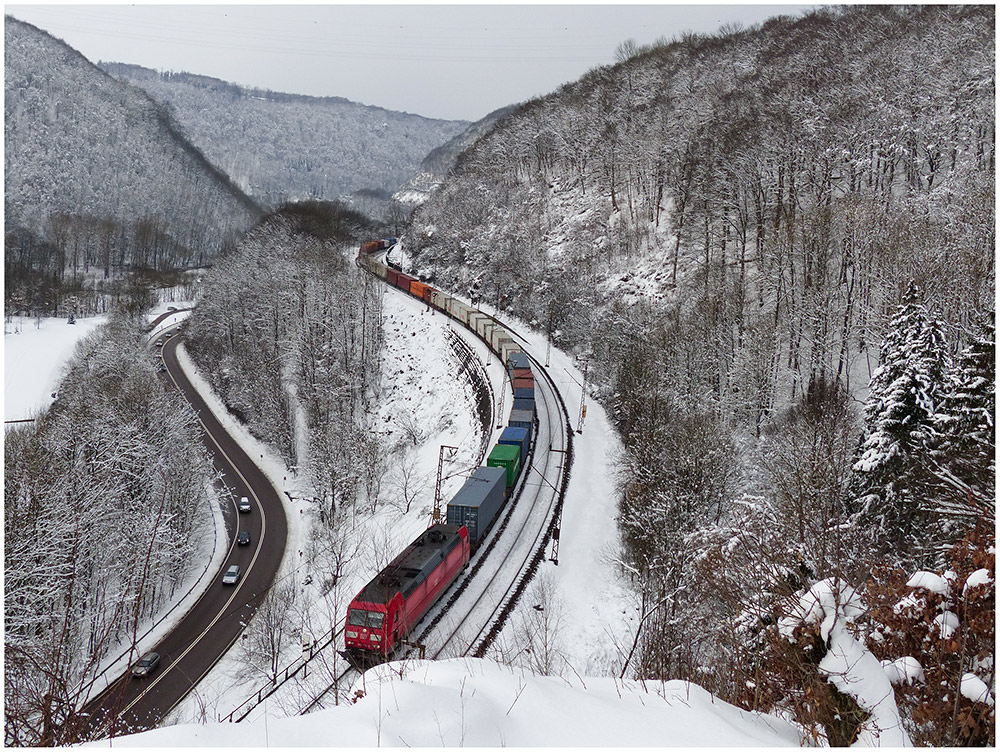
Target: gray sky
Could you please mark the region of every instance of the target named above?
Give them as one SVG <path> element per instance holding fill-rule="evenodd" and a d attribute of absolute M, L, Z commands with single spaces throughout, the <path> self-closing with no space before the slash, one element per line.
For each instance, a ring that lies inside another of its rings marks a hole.
<path fill-rule="evenodd" d="M 808 5 L 597 5 L 381 5 L 368 3 L 363 5 L 145 5 L 6 5 L 6 13 L 39 27 L 66 42 L 94 63 L 100 60 L 137 64 L 159 70 L 193 72 L 248 86 L 316 96 L 340 96 L 359 102 L 436 118 L 475 120 L 502 106 L 550 92 L 596 67 L 614 62 L 617 45 L 630 37 L 641 45 L 688 30 L 714 34 L 721 24 L 735 22 L 749 25 L 779 14 L 796 15 Z"/>

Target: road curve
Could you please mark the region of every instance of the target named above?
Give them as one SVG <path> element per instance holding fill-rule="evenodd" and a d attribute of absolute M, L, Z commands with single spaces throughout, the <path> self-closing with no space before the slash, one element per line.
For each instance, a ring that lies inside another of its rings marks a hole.
<path fill-rule="evenodd" d="M 90 722 L 82 734 L 83 739 L 96 739 L 144 730 L 157 726 L 171 709 L 188 694 L 240 636 L 277 574 L 286 546 L 287 524 L 281 498 L 265 475 L 216 419 L 179 366 L 176 350 L 182 336 L 173 336 L 166 340 L 162 352 L 168 382 L 179 389 L 198 414 L 203 429 L 202 439 L 233 495 L 233 501 L 223 496 L 223 510 L 228 535 L 225 565 L 238 564 L 243 574 L 235 587 L 221 585 L 221 572 L 214 576 L 207 590 L 169 635 L 152 649 L 161 654 L 160 667 L 148 679 L 138 680 L 127 675 L 111 685 L 84 708 Z M 241 496 L 249 497 L 254 508 L 250 514 L 239 514 L 234 503 Z M 239 547 L 235 542 L 237 530 L 248 530 L 251 535 L 251 545 Z"/>

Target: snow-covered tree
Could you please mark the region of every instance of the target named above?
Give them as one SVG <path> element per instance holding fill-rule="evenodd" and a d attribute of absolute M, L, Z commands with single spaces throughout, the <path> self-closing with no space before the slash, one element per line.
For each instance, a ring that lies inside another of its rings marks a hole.
<path fill-rule="evenodd" d="M 948 372 L 942 398 L 932 419 L 930 441 L 935 489 L 928 501 L 935 506 L 942 520 L 942 529 L 938 532 L 944 541 L 951 541 L 960 536 L 956 532 L 982 521 L 993 519 L 995 515 L 995 343 L 994 326 L 992 320 L 985 323 L 976 339 L 964 349 Z"/>
<path fill-rule="evenodd" d="M 911 552 L 919 557 L 929 522 L 922 496 L 926 489 L 930 462 L 927 444 L 936 407 L 941 398 L 947 356 L 942 326 L 919 300 L 919 289 L 911 282 L 889 328 L 880 352 L 880 366 L 873 375 L 865 408 L 864 433 L 853 468 L 855 474 L 852 491 L 857 524 L 868 527 L 879 544 L 891 542 L 918 549 Z"/>

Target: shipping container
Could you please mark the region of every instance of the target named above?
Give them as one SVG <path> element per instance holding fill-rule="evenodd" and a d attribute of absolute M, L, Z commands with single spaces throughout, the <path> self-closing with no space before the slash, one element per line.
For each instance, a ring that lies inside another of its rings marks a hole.
<path fill-rule="evenodd" d="M 488 347 L 492 331 L 497 325 L 494 319 L 493 321 L 485 322 L 485 324 L 481 324 L 480 328 L 483 333 L 481 335 Z"/>
<path fill-rule="evenodd" d="M 531 379 L 525 379 L 513 379 L 512 384 L 513 394 L 515 399 L 520 399 L 525 398 L 534 399 L 534 381 Z"/>
<path fill-rule="evenodd" d="M 512 405 L 512 411 L 522 410 L 531 413 L 533 416 L 535 409 L 535 403 L 533 399 L 525 398 L 515 398 Z"/>
<path fill-rule="evenodd" d="M 505 342 L 512 343 L 513 339 L 508 331 L 499 326 L 493 329 L 491 337 L 491 349 L 499 355 L 501 352 L 501 345 Z"/>
<path fill-rule="evenodd" d="M 508 488 L 512 488 L 515 484 L 521 468 L 520 463 L 520 449 L 516 446 L 497 444 L 493 449 L 487 459 L 487 467 L 503 467 L 506 471 L 506 484 Z"/>
<path fill-rule="evenodd" d="M 530 369 L 530 361 L 527 355 L 522 352 L 510 352 L 505 361 L 509 373 L 513 373 L 514 369 Z"/>
<path fill-rule="evenodd" d="M 368 259 L 372 265 L 371 267 L 375 274 L 384 280 L 387 278 L 388 266 L 369 257 Z"/>
<path fill-rule="evenodd" d="M 511 375 L 512 380 L 524 379 L 534 381 L 534 376 L 532 370 L 529 368 L 516 368 Z"/>
<path fill-rule="evenodd" d="M 506 477 L 506 469 L 499 467 L 479 467 L 471 473 L 468 479 L 447 505 L 447 524 L 465 525 L 469 532 L 470 541 L 475 544 L 484 537 L 501 510 L 505 499 Z"/>
<path fill-rule="evenodd" d="M 410 285 L 417 280 L 413 277 L 398 271 L 396 284 L 401 290 L 408 292 L 410 291 Z"/>
<path fill-rule="evenodd" d="M 516 446 L 520 449 L 521 456 L 520 459 L 522 468 L 526 460 L 529 448 L 528 435 L 528 430 L 522 427 L 508 426 L 501 434 L 498 443 Z"/>
<path fill-rule="evenodd" d="M 447 313 L 449 311 L 449 307 L 451 296 L 439 290 L 430 287 L 430 305 L 439 310 Z"/>
<path fill-rule="evenodd" d="M 476 333 L 485 340 L 488 341 L 490 331 L 491 333 L 493 327 L 497 325 L 496 320 L 491 316 L 484 314 L 484 317 L 477 322 L 476 329 Z"/>
<path fill-rule="evenodd" d="M 360 249 L 361 254 L 370 254 L 376 252 L 381 249 L 380 242 L 378 241 L 372 241 L 361 244 Z"/>
<path fill-rule="evenodd" d="M 387 268 L 387 272 L 386 281 L 390 284 L 394 286 L 398 286 L 398 278 L 399 272 L 391 268 Z"/>
<path fill-rule="evenodd" d="M 466 323 L 468 328 L 473 332 L 476 332 L 479 324 L 482 320 L 488 318 L 487 314 L 472 309 L 468 315 Z"/>
<path fill-rule="evenodd" d="M 409 292 L 416 297 L 423 299 L 426 291 L 429 287 L 428 285 L 418 280 L 413 280 L 410 284 Z"/>
<path fill-rule="evenodd" d="M 528 429 L 528 440 L 530 444 L 533 427 L 534 413 L 524 410 L 512 410 L 508 420 L 508 426 L 514 426 Z"/>
<path fill-rule="evenodd" d="M 453 299 L 452 309 L 450 312 L 453 317 L 454 318 L 464 325 L 467 325 L 469 315 L 475 311 L 475 310 L 459 300 Z"/>
<path fill-rule="evenodd" d="M 510 357 L 515 353 L 521 352 L 521 346 L 513 341 L 508 343 L 502 343 L 500 350 L 502 362 L 506 365 Z"/>

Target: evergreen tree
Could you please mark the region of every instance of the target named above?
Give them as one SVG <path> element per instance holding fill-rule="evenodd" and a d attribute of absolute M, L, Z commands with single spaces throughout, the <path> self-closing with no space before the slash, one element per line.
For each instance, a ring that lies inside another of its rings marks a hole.
<path fill-rule="evenodd" d="M 981 519 L 992 520 L 994 512 L 995 466 L 995 332 L 992 318 L 984 324 L 978 337 L 964 350 L 948 373 L 944 394 L 932 421 L 931 454 L 936 466 L 934 472 L 938 487 L 933 499 L 937 513 L 944 519 L 942 533 L 948 534 L 943 542 L 950 542 L 961 534 L 962 529 Z"/>
<path fill-rule="evenodd" d="M 880 367 L 873 376 L 865 409 L 865 426 L 857 459 L 853 465 L 854 477 L 851 493 L 856 522 L 869 528 L 877 543 L 894 545 L 899 552 L 905 550 L 917 556 L 923 549 L 927 534 L 926 505 L 921 502 L 927 488 L 931 463 L 928 446 L 936 403 L 940 399 L 946 364 L 946 349 L 942 326 L 919 300 L 919 288 L 911 282 L 892 321 L 880 353 Z"/>

